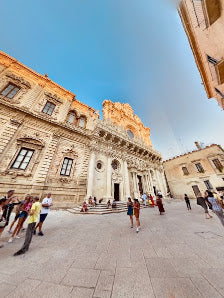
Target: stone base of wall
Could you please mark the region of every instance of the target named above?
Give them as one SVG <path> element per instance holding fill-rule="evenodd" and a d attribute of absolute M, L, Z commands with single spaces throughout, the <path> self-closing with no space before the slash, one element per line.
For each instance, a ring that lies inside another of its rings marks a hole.
<path fill-rule="evenodd" d="M 50 185 L 46 186 L 35 185 L 13 184 L 14 183 L 8 184 L 4 184 L 0 183 L 0 197 L 1 197 L 6 194 L 8 190 L 12 189 L 15 190 L 15 195 L 19 197 L 20 201 L 24 198 L 26 194 L 30 194 L 34 196 L 38 196 L 42 199 L 46 196 L 48 192 L 51 192 L 52 194 L 54 208 L 58 209 L 59 208 L 67 208 L 73 207 L 80 204 L 85 200 L 86 196 L 86 187 L 76 187 L 72 188 L 64 187 L 54 187 Z"/>

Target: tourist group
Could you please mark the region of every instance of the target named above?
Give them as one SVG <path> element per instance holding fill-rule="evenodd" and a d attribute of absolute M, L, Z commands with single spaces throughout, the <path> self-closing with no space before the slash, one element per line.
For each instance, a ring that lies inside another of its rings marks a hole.
<path fill-rule="evenodd" d="M 5 228 L 9 225 L 11 213 L 15 207 L 15 217 L 11 224 L 10 224 L 8 232 L 12 235 L 7 242 L 12 243 L 16 238 L 20 238 L 20 232 L 24 230 L 23 226 L 25 221 L 29 217 L 28 221 L 28 225 L 26 230 L 26 234 L 24 243 L 22 247 L 19 251 L 15 252 L 14 256 L 18 255 L 23 254 L 28 250 L 32 239 L 32 236 L 36 234 L 36 230 L 38 229 L 38 236 L 43 236 L 42 227 L 43 223 L 47 216 L 52 205 L 51 193 L 48 193 L 41 203 L 39 197 L 30 195 L 30 194 L 26 195 L 24 199 L 20 201 L 18 197 L 14 195 L 15 191 L 10 189 L 5 197 L 4 195 L 0 200 L 0 210 L 1 214 L 0 219 L 0 238 Z M 4 245 L 0 244 L 0 249 Z M 14 229 L 13 228 L 14 225 L 16 225 Z"/>

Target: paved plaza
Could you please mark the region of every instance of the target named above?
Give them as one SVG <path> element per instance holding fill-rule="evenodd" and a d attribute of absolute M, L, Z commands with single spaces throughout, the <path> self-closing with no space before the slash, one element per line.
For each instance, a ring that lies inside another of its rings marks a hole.
<path fill-rule="evenodd" d="M 141 210 L 140 218 L 142 228 L 139 234 L 130 228 L 129 217 L 124 213 L 98 216 L 94 215 L 74 215 L 64 211 L 52 211 L 44 224 L 45 237 L 34 236 L 30 249 L 25 255 L 13 257 L 13 253 L 22 246 L 24 235 L 11 244 L 6 243 L 0 251 L 0 297 L 75 297 L 79 298 L 98 297 L 130 297 L 142 298 L 147 297 L 171 298 L 186 297 L 204 297 L 213 298 L 224 297 L 224 230 L 216 216 L 209 220 L 205 219 L 202 208 L 192 201 L 192 211 L 187 211 L 185 202 L 169 202 L 165 201 L 166 214 L 160 217 L 157 208 Z M 10 236 L 5 232 L 2 237 L 7 240 Z"/>

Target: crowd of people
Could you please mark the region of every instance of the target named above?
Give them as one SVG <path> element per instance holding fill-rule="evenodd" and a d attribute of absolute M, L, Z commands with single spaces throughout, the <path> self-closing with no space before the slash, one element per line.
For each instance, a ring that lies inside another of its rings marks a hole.
<path fill-rule="evenodd" d="M 223 193 L 219 195 L 215 192 L 214 192 L 207 190 L 206 190 L 203 197 L 201 194 L 198 194 L 197 199 L 197 204 L 201 206 L 204 210 L 205 214 L 205 218 L 208 219 L 212 218 L 211 211 L 215 214 L 216 214 L 223 226 L 224 226 L 224 215 L 223 211 L 224 207 L 224 193 Z M 209 214 L 209 210 L 211 210 L 210 212 Z"/>
<path fill-rule="evenodd" d="M 5 228 L 10 224 L 8 231 L 11 236 L 8 240 L 9 244 L 16 240 L 15 239 L 20 238 L 20 233 L 25 230 L 23 226 L 26 220 L 28 219 L 28 225 L 26 229 L 26 234 L 24 243 L 21 249 L 13 255 L 17 255 L 24 254 L 29 248 L 33 235 L 36 235 L 38 229 L 38 236 L 43 236 L 42 227 L 52 205 L 51 193 L 48 193 L 41 203 L 39 197 L 28 194 L 21 201 L 15 194 L 15 190 L 9 190 L 6 195 L 0 199 L 0 240 L 1 242 L 1 236 Z M 197 204 L 201 206 L 204 210 L 206 219 L 213 218 L 211 211 L 216 215 L 224 227 L 224 215 L 223 211 L 224 207 L 224 192 L 219 195 L 208 190 L 204 194 L 204 196 L 198 193 L 197 200 Z M 139 199 L 132 200 L 129 196 L 127 204 L 127 214 L 130 218 L 131 228 L 134 228 L 134 217 L 136 222 L 136 232 L 139 233 L 140 229 L 140 204 Z M 161 192 L 158 191 L 155 202 L 152 195 L 145 193 L 141 195 L 142 204 L 147 205 L 153 208 L 157 205 L 160 215 L 163 215 L 165 211 L 162 199 L 163 197 Z M 100 199 L 98 204 L 96 197 L 92 198 L 91 195 L 88 200 L 88 204 L 84 202 L 81 209 L 81 212 L 87 212 L 89 206 L 95 207 L 104 200 Z M 111 203 L 110 199 L 106 202 L 107 208 L 113 210 L 117 208 L 117 204 L 115 198 Z M 189 197 L 185 193 L 184 198 L 188 210 L 192 209 Z M 15 217 L 10 223 L 10 219 L 13 209 L 15 212 Z M 0 242 L 0 248 L 3 247 L 3 243 Z"/>
<path fill-rule="evenodd" d="M 39 197 L 27 194 L 23 200 L 19 200 L 18 196 L 14 196 L 15 192 L 14 190 L 9 190 L 5 196 L 0 199 L 0 239 L 1 241 L 1 236 L 6 227 L 9 225 L 11 214 L 15 207 L 15 216 L 9 227 L 8 232 L 11 236 L 8 241 L 8 243 L 12 243 L 15 239 L 19 239 L 21 231 L 25 230 L 23 226 L 26 220 L 28 219 L 28 225 L 26 229 L 26 233 L 25 240 L 23 245 L 21 249 L 14 254 L 14 256 L 24 254 L 29 248 L 33 235 L 36 235 L 36 230 L 39 229 L 38 236 L 44 236 L 42 230 L 42 226 L 49 212 L 50 208 L 53 204 L 52 203 L 51 193 L 48 193 L 41 203 Z M 0 243 L 0 248 L 4 247 L 3 243 Z M 14 224 L 15 226 L 13 231 Z"/>

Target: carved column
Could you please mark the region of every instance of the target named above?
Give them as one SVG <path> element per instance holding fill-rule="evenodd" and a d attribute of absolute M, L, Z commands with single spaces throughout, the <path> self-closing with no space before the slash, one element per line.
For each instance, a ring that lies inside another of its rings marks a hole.
<path fill-rule="evenodd" d="M 135 198 L 138 198 L 139 196 L 139 191 L 137 179 L 137 174 L 138 173 L 134 172 L 134 181 L 135 189 L 134 194 Z"/>
<path fill-rule="evenodd" d="M 112 182 L 111 183 L 112 176 L 111 178 L 112 173 L 111 160 L 112 162 L 111 157 L 108 157 L 107 164 L 107 187 L 106 185 L 107 193 L 107 199 L 111 199 L 112 198 L 111 191 L 111 184 Z"/>
<path fill-rule="evenodd" d="M 160 174 L 158 170 L 158 169 L 155 170 L 157 181 L 157 183 L 160 191 L 163 192 L 164 191 L 162 183 L 161 184 L 161 179 Z"/>
<path fill-rule="evenodd" d="M 151 186 L 149 176 L 149 175 L 147 172 L 146 179 L 147 179 L 148 191 L 149 193 L 151 190 Z"/>
<path fill-rule="evenodd" d="M 49 143 L 45 153 L 44 159 L 43 159 L 42 163 L 41 163 L 36 176 L 37 177 L 35 182 L 40 183 L 45 183 L 46 178 L 55 152 L 57 147 L 58 142 L 60 138 L 61 137 L 53 133 L 53 135 L 50 142 Z"/>
<path fill-rule="evenodd" d="M 149 177 L 150 189 L 152 193 L 153 191 L 153 183 L 150 171 L 149 172 Z"/>
<path fill-rule="evenodd" d="M 125 198 L 126 200 L 129 196 L 130 198 L 130 188 L 129 177 L 127 163 L 128 162 L 124 161 L 124 175 L 125 191 Z"/>
<path fill-rule="evenodd" d="M 162 192 L 165 196 L 167 193 L 167 187 L 165 179 L 164 172 L 159 171 L 158 170 L 161 181 Z"/>
<path fill-rule="evenodd" d="M 146 174 L 143 174 L 143 192 L 146 193 L 148 192 L 147 178 Z"/>
<path fill-rule="evenodd" d="M 12 139 L 17 130 L 21 124 L 23 122 L 18 121 L 14 119 L 12 119 L 11 118 L 10 123 L 5 124 L 5 128 L 2 130 L 0 138 L 0 153 L 2 153 L 4 149 L 5 149 L 8 144 Z"/>
<path fill-rule="evenodd" d="M 92 151 L 90 157 L 89 165 L 88 170 L 88 174 L 87 195 L 87 199 L 89 196 L 93 196 L 93 182 L 94 176 L 95 160 L 95 153 L 96 152 Z"/>

